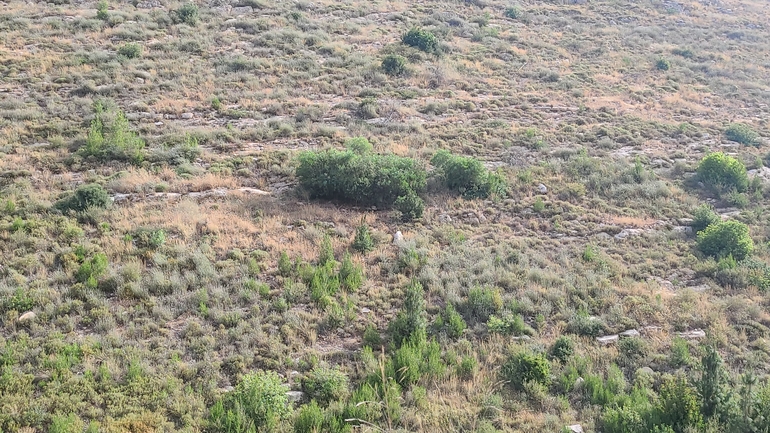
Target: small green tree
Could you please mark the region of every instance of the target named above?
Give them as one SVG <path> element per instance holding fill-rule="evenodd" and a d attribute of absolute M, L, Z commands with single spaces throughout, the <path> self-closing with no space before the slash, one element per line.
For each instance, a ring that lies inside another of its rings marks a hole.
<path fill-rule="evenodd" d="M 194 3 L 190 2 L 185 4 L 174 12 L 176 22 L 183 23 L 188 25 L 193 26 L 197 25 L 199 18 L 199 11 L 198 6 Z"/>
<path fill-rule="evenodd" d="M 109 18 L 108 8 L 108 4 L 106 0 L 100 0 L 97 5 L 97 13 L 96 18 L 103 21 L 107 21 Z"/>
<path fill-rule="evenodd" d="M 270 371 L 260 371 L 245 376 L 233 391 L 228 393 L 211 407 L 208 423 L 211 430 L 217 432 L 241 432 L 274 431 L 288 415 L 290 411 L 286 394 L 288 388 L 277 373 Z"/>
<path fill-rule="evenodd" d="M 544 385 L 548 383 L 550 372 L 550 364 L 546 357 L 541 354 L 535 354 L 524 352 L 519 352 L 508 357 L 508 358 L 501 368 L 501 373 L 502 379 L 507 381 L 514 389 L 519 390 L 523 389 L 525 383 L 532 381 Z"/>
<path fill-rule="evenodd" d="M 406 340 L 416 336 L 425 336 L 427 323 L 426 318 L 426 302 L 424 298 L 424 288 L 417 280 L 413 280 L 406 286 L 405 293 L 404 305 L 395 318 L 390 324 L 388 330 L 394 343 L 399 346 Z"/>
<path fill-rule="evenodd" d="M 349 380 L 347 376 L 337 368 L 319 366 L 310 371 L 301 381 L 302 389 L 307 395 L 309 399 L 317 401 L 320 405 L 325 406 L 332 402 L 341 400 L 348 396 L 349 388 Z"/>
<path fill-rule="evenodd" d="M 120 47 L 117 51 L 118 55 L 122 56 L 128 59 L 135 59 L 141 57 L 142 53 L 142 48 L 139 44 L 135 43 L 126 43 Z"/>
<path fill-rule="evenodd" d="M 549 356 L 553 359 L 555 359 L 564 364 L 573 356 L 574 352 L 574 343 L 572 339 L 567 336 L 560 336 L 554 343 L 549 350 Z"/>
<path fill-rule="evenodd" d="M 406 72 L 407 68 L 406 63 L 406 58 L 402 56 L 394 54 L 389 54 L 383 58 L 381 65 L 382 70 L 387 74 L 391 76 L 398 76 L 402 75 Z"/>
<path fill-rule="evenodd" d="M 657 424 L 669 425 L 675 433 L 684 433 L 689 428 L 693 428 L 697 429 L 701 427 L 703 422 L 696 390 L 689 385 L 683 376 L 679 376 L 669 379 L 663 383 L 659 395 L 659 400 L 656 409 L 656 416 Z"/>
<path fill-rule="evenodd" d="M 717 350 L 712 345 L 707 345 L 705 352 L 701 360 L 701 377 L 696 383 L 701 403 L 701 412 L 706 420 L 714 418 L 725 420 L 731 394 L 728 389 L 727 374 L 724 368 L 723 362 Z"/>
<path fill-rule="evenodd" d="M 371 235 L 371 231 L 369 227 L 366 223 L 361 223 L 356 229 L 356 234 L 352 244 L 352 248 L 362 254 L 366 254 L 374 249 L 375 245 L 374 241 Z"/>
<path fill-rule="evenodd" d="M 94 208 L 103 209 L 108 207 L 111 202 L 111 200 L 106 190 L 101 185 L 93 183 L 80 186 L 75 190 L 74 194 L 65 197 L 55 203 L 54 207 L 64 212 L 71 210 L 78 212 L 82 212 L 90 208 Z"/>
<path fill-rule="evenodd" d="M 426 30 L 420 28 L 414 27 L 402 36 L 402 42 L 406 45 L 420 49 L 422 51 L 429 53 L 435 53 L 438 49 L 438 40 L 434 34 Z"/>
<path fill-rule="evenodd" d="M 736 261 L 741 261 L 751 254 L 754 248 L 754 244 L 749 234 L 749 228 L 744 224 L 733 220 L 729 220 L 711 225 L 699 233 L 697 237 L 697 245 L 699 250 L 706 255 L 720 259 L 731 255 Z"/>
<path fill-rule="evenodd" d="M 702 204 L 693 211 L 693 221 L 691 225 L 693 232 L 698 233 L 713 224 L 720 222 L 721 220 L 720 216 L 716 213 L 710 205 L 706 204 Z"/>
<path fill-rule="evenodd" d="M 658 70 L 667 71 L 671 68 L 671 64 L 669 60 L 663 58 L 659 59 L 658 59 L 656 63 L 656 67 Z"/>
<path fill-rule="evenodd" d="M 704 184 L 719 189 L 734 189 L 740 192 L 746 192 L 749 182 L 746 167 L 742 162 L 721 152 L 716 152 L 710 154 L 703 158 L 699 164 L 697 171 L 699 177 Z"/>
<path fill-rule="evenodd" d="M 492 194 L 505 195 L 507 187 L 504 178 L 497 173 L 489 172 L 480 161 L 474 158 L 454 155 L 445 150 L 439 150 L 431 160 L 431 164 L 438 169 L 446 187 L 469 198 L 486 198 Z"/>

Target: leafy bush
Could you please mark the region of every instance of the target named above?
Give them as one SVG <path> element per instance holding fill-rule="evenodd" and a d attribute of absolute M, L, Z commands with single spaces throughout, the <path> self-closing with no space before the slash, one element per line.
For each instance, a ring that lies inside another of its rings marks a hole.
<path fill-rule="evenodd" d="M 574 334 L 584 336 L 596 337 L 606 330 L 606 326 L 600 319 L 590 316 L 586 311 L 580 311 L 574 315 L 569 323 L 567 329 L 568 332 Z"/>
<path fill-rule="evenodd" d="M 347 149 L 358 154 L 365 154 L 373 152 L 373 147 L 369 140 L 363 137 L 354 137 L 346 140 L 344 144 L 346 149 Z"/>
<path fill-rule="evenodd" d="M 102 209 L 107 208 L 111 201 L 107 192 L 100 184 L 86 184 L 77 188 L 74 194 L 61 199 L 53 206 L 63 212 L 70 210 L 78 212 L 82 212 L 90 208 L 95 208 Z"/>
<path fill-rule="evenodd" d="M 97 5 L 97 13 L 96 18 L 103 21 L 107 21 L 109 18 L 108 8 L 108 4 L 106 0 L 100 0 Z"/>
<path fill-rule="evenodd" d="M 522 17 L 523 13 L 520 7 L 516 6 L 514 6 L 506 8 L 504 14 L 507 18 L 514 19 L 518 19 Z"/>
<path fill-rule="evenodd" d="M 282 251 L 279 258 L 278 265 L 278 274 L 283 277 L 290 277 L 294 272 L 294 268 L 291 260 L 286 252 Z"/>
<path fill-rule="evenodd" d="M 430 163 L 440 170 L 444 183 L 450 190 L 458 192 L 469 198 L 485 198 L 493 194 L 505 195 L 507 186 L 501 174 L 489 172 L 480 161 L 474 158 L 454 155 L 445 150 L 439 150 L 432 159 Z"/>
<path fill-rule="evenodd" d="M 754 246 L 753 242 L 749 234 L 749 228 L 745 224 L 732 220 L 728 221 L 712 224 L 698 234 L 697 239 L 697 245 L 699 250 L 706 255 L 718 258 L 723 258 L 731 255 L 735 260 L 740 261 L 744 259 L 752 253 Z"/>
<path fill-rule="evenodd" d="M 101 160 L 119 160 L 137 163 L 142 161 L 144 157 L 143 150 L 145 146 L 145 142 L 130 130 L 128 121 L 123 112 L 118 110 L 111 125 L 107 125 L 104 108 L 101 103 L 96 103 L 94 107 L 95 117 L 91 124 L 85 145 L 78 150 L 84 156 L 91 156 Z"/>
<path fill-rule="evenodd" d="M 544 385 L 548 383 L 550 372 L 550 362 L 541 354 L 536 354 L 522 352 L 509 356 L 501 368 L 501 373 L 502 379 L 508 382 L 515 390 L 522 390 L 526 382 L 532 381 Z"/>
<path fill-rule="evenodd" d="M 549 357 L 558 361 L 564 364 L 573 356 L 574 352 L 574 341 L 570 338 L 566 336 L 560 336 L 549 349 Z"/>
<path fill-rule="evenodd" d="M 375 246 L 375 243 L 371 235 L 371 231 L 368 225 L 362 222 L 356 229 L 356 233 L 352 244 L 352 248 L 362 254 L 365 254 L 373 250 Z"/>
<path fill-rule="evenodd" d="M 402 75 L 406 72 L 407 68 L 406 63 L 406 58 L 399 55 L 391 54 L 384 57 L 382 61 L 381 66 L 382 70 L 387 74 L 391 76 L 398 76 Z"/>
<path fill-rule="evenodd" d="M 364 279 L 363 267 L 361 265 L 354 263 L 350 254 L 346 252 L 343 257 L 339 272 L 339 280 L 342 287 L 349 292 L 355 292 L 362 286 Z"/>
<path fill-rule="evenodd" d="M 424 202 L 417 194 L 410 192 L 405 195 L 399 196 L 394 202 L 393 206 L 401 215 L 402 220 L 409 221 L 420 218 L 424 212 Z"/>
<path fill-rule="evenodd" d="M 426 312 L 426 302 L 424 298 L 424 290 L 422 285 L 416 280 L 412 280 L 406 288 L 405 293 L 404 305 L 395 318 L 389 325 L 388 330 L 393 342 L 398 346 L 404 343 L 404 341 L 415 337 L 419 338 L 425 335 L 427 323 L 425 318 Z"/>
<path fill-rule="evenodd" d="M 121 56 L 125 57 L 129 59 L 135 59 L 141 57 L 142 53 L 142 48 L 139 44 L 135 43 L 128 43 L 123 45 L 118 49 L 117 53 Z"/>
<path fill-rule="evenodd" d="M 337 368 L 320 367 L 316 367 L 303 378 L 301 382 L 302 389 L 311 400 L 316 400 L 322 405 L 327 405 L 332 402 L 341 400 L 347 396 L 349 391 L 349 380 L 347 376 Z"/>
<path fill-rule="evenodd" d="M 278 427 L 289 413 L 289 408 L 286 393 L 289 390 L 287 386 L 282 384 L 282 380 L 277 373 L 270 371 L 260 371 L 245 376 L 235 389 L 216 402 L 210 411 L 208 423 L 211 431 L 224 433 L 231 432 L 271 431 Z"/>
<path fill-rule="evenodd" d="M 703 204 L 693 211 L 693 221 L 691 225 L 693 232 L 698 233 L 713 224 L 715 224 L 721 221 L 720 217 L 709 204 Z"/>
<path fill-rule="evenodd" d="M 656 65 L 657 70 L 667 71 L 671 68 L 671 64 L 669 60 L 661 58 L 661 59 L 657 60 Z"/>
<path fill-rule="evenodd" d="M 186 3 L 180 8 L 174 11 L 174 17 L 176 22 L 180 23 L 184 23 L 188 25 L 193 26 L 197 25 L 199 18 L 199 11 L 197 5 L 194 3 Z"/>
<path fill-rule="evenodd" d="M 437 51 L 438 47 L 438 40 L 434 34 L 426 30 L 414 27 L 402 36 L 402 42 L 406 45 L 420 49 L 422 51 L 429 53 L 433 53 Z"/>
<path fill-rule="evenodd" d="M 99 277 L 105 273 L 108 264 L 107 257 L 104 253 L 97 253 L 92 257 L 84 261 L 76 272 L 75 277 L 77 281 L 86 284 L 86 287 L 92 288 L 92 289 L 97 287 L 97 281 Z"/>
<path fill-rule="evenodd" d="M 329 150 L 318 152 L 303 152 L 298 159 L 300 163 L 296 173 L 302 187 L 314 198 L 334 199 L 361 205 L 389 207 L 396 206 L 407 216 L 418 217 L 422 214 L 422 201 L 418 195 L 424 191 L 426 184 L 426 172 L 415 160 L 394 155 L 358 154 L 349 150 L 344 151 Z"/>
<path fill-rule="evenodd" d="M 467 324 L 452 304 L 447 304 L 444 310 L 436 319 L 434 326 L 438 332 L 445 332 L 449 338 L 454 339 L 460 338 L 467 327 Z"/>
<path fill-rule="evenodd" d="M 464 307 L 466 314 L 470 321 L 477 322 L 487 322 L 492 314 L 499 312 L 503 305 L 502 296 L 499 289 L 487 287 L 474 287 L 469 290 L 468 297 Z"/>
<path fill-rule="evenodd" d="M 742 162 L 721 152 L 716 152 L 708 155 L 701 160 L 697 170 L 699 177 L 706 185 L 720 189 L 734 189 L 740 192 L 746 191 L 749 183 L 746 167 Z"/>
<path fill-rule="evenodd" d="M 757 145 L 759 136 L 750 126 L 740 123 L 733 123 L 728 126 L 724 133 L 726 138 L 731 141 L 737 142 L 746 145 Z"/>
<path fill-rule="evenodd" d="M 673 431 L 677 433 L 682 433 L 686 432 L 688 428 L 699 428 L 702 424 L 702 417 L 697 392 L 694 388 L 689 385 L 684 377 L 680 376 L 664 381 L 659 394 L 660 398 L 656 410 L 656 418 L 657 424 L 670 426 Z"/>
<path fill-rule="evenodd" d="M 521 315 L 517 314 L 506 313 L 502 316 L 490 315 L 487 324 L 488 332 L 509 335 L 529 335 L 533 334 L 533 330 L 525 323 Z"/>
<path fill-rule="evenodd" d="M 324 415 L 323 411 L 319 406 L 316 401 L 311 401 L 310 403 L 301 407 L 294 418 L 294 433 L 319 433 L 323 431 Z"/>

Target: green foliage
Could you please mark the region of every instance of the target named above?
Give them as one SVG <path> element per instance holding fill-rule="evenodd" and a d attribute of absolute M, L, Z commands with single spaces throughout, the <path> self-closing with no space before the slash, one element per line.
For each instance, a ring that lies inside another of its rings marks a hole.
<path fill-rule="evenodd" d="M 690 386 L 682 375 L 666 380 L 661 387 L 658 404 L 656 410 L 656 417 L 657 423 L 669 426 L 676 433 L 683 433 L 689 428 L 697 428 L 701 427 L 703 422 L 700 410 L 700 406 L 696 390 Z"/>
<path fill-rule="evenodd" d="M 318 152 L 303 152 L 299 158 L 299 166 L 296 173 L 302 187 L 314 198 L 339 200 L 360 205 L 390 207 L 396 205 L 406 216 L 419 217 L 422 213 L 422 200 L 417 196 L 425 190 L 426 182 L 426 172 L 415 160 L 394 155 L 358 154 L 349 150 L 344 151 L 329 150 Z"/>
<path fill-rule="evenodd" d="M 51 433 L 81 433 L 83 430 L 83 423 L 76 415 L 72 413 L 66 416 L 56 415 L 53 417 L 51 426 L 48 432 Z"/>
<path fill-rule="evenodd" d="M 697 170 L 699 177 L 704 184 L 719 189 L 734 189 L 740 192 L 746 192 L 749 183 L 747 172 L 745 165 L 737 159 L 720 152 L 716 152 L 708 155 L 701 160 Z"/>
<path fill-rule="evenodd" d="M 549 349 L 549 356 L 551 359 L 558 360 L 560 363 L 565 364 L 573 356 L 574 352 L 574 341 L 567 336 L 560 336 Z"/>
<path fill-rule="evenodd" d="M 357 154 L 361 155 L 371 153 L 373 150 L 373 145 L 366 138 L 362 137 L 356 137 L 346 140 L 344 144 L 345 148 Z"/>
<path fill-rule="evenodd" d="M 100 184 L 86 184 L 77 188 L 73 194 L 63 198 L 56 203 L 54 207 L 64 212 L 71 210 L 78 212 L 82 212 L 90 208 L 102 209 L 107 208 L 111 201 L 107 192 Z"/>
<path fill-rule="evenodd" d="M 549 382 L 550 368 L 550 364 L 546 357 L 541 354 L 536 354 L 524 352 L 519 352 L 508 357 L 501 369 L 501 378 L 506 381 L 516 390 L 523 390 L 524 384 L 530 381 L 545 385 Z"/>
<path fill-rule="evenodd" d="M 174 18 L 177 23 L 184 23 L 190 26 L 194 26 L 197 25 L 199 18 L 199 11 L 197 5 L 191 2 L 185 4 L 180 8 L 174 11 Z"/>
<path fill-rule="evenodd" d="M 0 302 L 0 312 L 15 311 L 22 313 L 31 310 L 34 305 L 34 301 L 27 290 L 21 288 L 17 288 L 12 296 L 7 297 Z"/>
<path fill-rule="evenodd" d="M 324 415 L 323 411 L 316 401 L 311 401 L 310 403 L 305 405 L 300 408 L 295 417 L 293 427 L 295 433 L 319 433 L 323 432 Z"/>
<path fill-rule="evenodd" d="M 426 302 L 424 298 L 424 290 L 422 285 L 416 280 L 412 280 L 405 289 L 404 305 L 395 318 L 387 328 L 393 342 L 398 346 L 402 344 L 408 339 L 418 336 L 425 335 L 427 323 L 426 318 Z"/>
<path fill-rule="evenodd" d="M 89 288 L 93 289 L 97 287 L 99 277 L 105 273 L 108 264 L 107 257 L 104 253 L 96 253 L 90 258 L 84 261 L 76 272 L 75 277 L 77 281 L 85 284 Z"/>
<path fill-rule="evenodd" d="M 606 326 L 602 321 L 597 318 L 590 316 L 586 311 L 580 310 L 573 317 L 568 324 L 567 331 L 573 334 L 584 336 L 596 337 L 606 330 Z"/>
<path fill-rule="evenodd" d="M 362 286 L 364 279 L 363 267 L 353 261 L 350 253 L 346 252 L 343 257 L 339 272 L 339 280 L 342 287 L 349 292 L 355 292 Z"/>
<path fill-rule="evenodd" d="M 210 431 L 218 433 L 268 431 L 274 431 L 289 414 L 289 408 L 286 394 L 288 387 L 282 384 L 282 380 L 277 373 L 270 371 L 260 371 L 244 376 L 235 389 L 216 402 L 210 410 L 208 423 Z"/>
<path fill-rule="evenodd" d="M 514 19 L 518 19 L 522 17 L 523 13 L 520 7 L 518 6 L 514 6 L 506 8 L 504 14 L 507 18 Z"/>
<path fill-rule="evenodd" d="M 303 392 L 305 392 L 310 399 L 318 401 L 323 407 L 334 401 L 340 401 L 348 396 L 349 388 L 349 380 L 347 376 L 337 368 L 321 367 L 316 367 L 303 378 L 301 382 Z"/>
<path fill-rule="evenodd" d="M 402 220 L 407 221 L 415 220 L 420 218 L 424 211 L 424 202 L 418 195 L 413 192 L 410 192 L 405 195 L 400 196 L 394 201 L 393 207 L 400 212 Z"/>
<path fill-rule="evenodd" d="M 278 274 L 283 277 L 289 277 L 294 274 L 294 267 L 292 262 L 288 255 L 285 251 L 282 251 L 279 258 L 278 265 Z"/>
<path fill-rule="evenodd" d="M 352 245 L 351 245 L 354 250 L 362 254 L 366 254 L 374 249 L 375 245 L 374 239 L 372 238 L 371 231 L 368 225 L 362 222 L 356 229 L 356 233 Z"/>
<path fill-rule="evenodd" d="M 693 232 L 698 233 L 713 224 L 715 224 L 721 221 L 720 217 L 709 204 L 702 204 L 693 211 L 693 221 L 691 225 Z"/>
<path fill-rule="evenodd" d="M 382 70 L 388 75 L 393 76 L 399 76 L 404 74 L 407 70 L 406 62 L 407 62 L 406 58 L 402 56 L 394 54 L 389 54 L 383 58 L 381 65 Z"/>
<path fill-rule="evenodd" d="M 434 326 L 439 332 L 443 332 L 450 338 L 455 340 L 461 337 L 467 326 L 465 321 L 452 304 L 447 304 L 445 308 L 436 319 Z"/>
<path fill-rule="evenodd" d="M 658 70 L 667 71 L 671 68 L 671 64 L 669 60 L 663 58 L 656 60 L 656 67 Z"/>
<path fill-rule="evenodd" d="M 759 134 L 748 125 L 741 123 L 733 123 L 728 126 L 724 133 L 726 138 L 731 141 L 746 145 L 758 145 Z"/>
<path fill-rule="evenodd" d="M 328 235 L 324 235 L 319 252 L 318 265 L 320 266 L 324 266 L 328 264 L 334 264 L 335 262 L 334 252 L 330 237 Z"/>
<path fill-rule="evenodd" d="M 464 306 L 464 311 L 468 320 L 475 323 L 480 322 L 487 322 L 491 315 L 498 313 L 501 309 L 503 305 L 502 295 L 499 289 L 488 287 L 474 287 L 469 290 L 467 300 Z"/>
<path fill-rule="evenodd" d="M 141 57 L 142 53 L 142 48 L 139 44 L 135 43 L 126 43 L 119 48 L 117 52 L 119 55 L 124 57 L 128 59 L 135 59 Z"/>
<path fill-rule="evenodd" d="M 85 145 L 79 149 L 79 153 L 86 157 L 90 156 L 103 161 L 112 160 L 129 161 L 137 164 L 143 160 L 145 143 L 138 135 L 130 130 L 128 121 L 123 112 L 118 110 L 114 115 L 114 120 L 108 125 L 103 105 L 97 101 L 94 105 L 95 118 L 92 120 Z"/>
<path fill-rule="evenodd" d="M 424 335 L 420 337 L 414 337 L 407 341 L 398 348 L 386 365 L 386 372 L 389 377 L 394 377 L 400 386 L 407 388 L 415 384 L 422 378 L 434 378 L 442 375 L 446 367 L 441 358 L 441 350 L 437 342 L 426 342 Z"/>
<path fill-rule="evenodd" d="M 438 40 L 434 34 L 426 30 L 414 27 L 402 36 L 402 42 L 406 45 L 420 49 L 422 51 L 429 53 L 435 53 L 438 49 Z"/>
<path fill-rule="evenodd" d="M 137 247 L 141 249 L 150 250 L 156 250 L 164 245 L 166 241 L 166 232 L 162 229 L 153 229 L 141 228 L 136 230 L 132 233 L 132 237 Z"/>
<path fill-rule="evenodd" d="M 701 412 L 707 421 L 713 418 L 725 420 L 730 406 L 730 393 L 728 387 L 727 376 L 722 359 L 716 349 L 710 345 L 706 345 L 705 352 L 701 360 L 701 377 L 696 383 L 697 388 L 701 404 Z"/>
<path fill-rule="evenodd" d="M 518 336 L 523 335 L 532 335 L 534 332 L 524 321 L 521 315 L 507 312 L 502 315 L 503 316 L 490 315 L 487 321 L 487 328 L 490 333 L 496 333 L 506 335 L 514 335 Z"/>
<path fill-rule="evenodd" d="M 498 173 L 492 173 L 487 170 L 480 161 L 474 158 L 454 155 L 445 150 L 439 150 L 430 161 L 433 166 L 440 170 L 444 183 L 450 190 L 457 192 L 468 198 L 486 198 L 492 195 L 504 196 L 506 194 L 507 186 L 502 176 Z"/>
<path fill-rule="evenodd" d="M 669 363 L 672 367 L 677 368 L 687 366 L 691 364 L 690 349 L 687 340 L 677 337 L 672 340 L 672 341 L 669 359 Z"/>
<path fill-rule="evenodd" d="M 743 260 L 751 254 L 754 248 L 754 244 L 749 234 L 749 227 L 739 221 L 729 220 L 711 225 L 699 233 L 697 237 L 697 244 L 698 248 L 703 254 L 720 259 L 731 255 L 735 260 L 739 261 Z"/>
<path fill-rule="evenodd" d="M 97 5 L 97 13 L 96 17 L 98 20 L 107 21 L 109 18 L 108 8 L 108 4 L 106 0 L 100 0 Z"/>

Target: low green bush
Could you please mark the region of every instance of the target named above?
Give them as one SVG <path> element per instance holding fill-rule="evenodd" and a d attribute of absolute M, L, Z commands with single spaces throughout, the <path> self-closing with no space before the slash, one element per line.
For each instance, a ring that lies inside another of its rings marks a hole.
<path fill-rule="evenodd" d="M 402 36 L 402 42 L 406 45 L 417 48 L 422 51 L 429 53 L 435 53 L 438 49 L 438 40 L 436 36 L 429 31 L 419 28 L 414 27 Z"/>
<path fill-rule="evenodd" d="M 424 204 L 419 196 L 426 188 L 426 172 L 416 161 L 410 158 L 369 153 L 361 154 L 351 151 L 326 150 L 318 152 L 303 152 L 299 158 L 299 165 L 296 171 L 300 184 L 312 198 L 333 199 L 365 206 L 396 207 L 408 218 L 420 218 Z"/>
<path fill-rule="evenodd" d="M 740 222 L 732 220 L 721 222 L 709 226 L 698 234 L 697 241 L 698 248 L 703 254 L 720 259 L 731 255 L 735 260 L 739 261 L 743 260 L 751 254 L 754 248 L 754 244 L 749 234 L 749 230 L 748 226 Z"/>
<path fill-rule="evenodd" d="M 381 66 L 382 70 L 388 75 L 393 76 L 399 76 L 404 74 L 407 70 L 407 61 L 405 57 L 399 55 L 391 54 L 384 57 L 382 61 Z"/>
<path fill-rule="evenodd" d="M 88 157 L 94 157 L 100 160 L 111 160 L 128 161 L 134 163 L 140 163 L 144 158 L 145 142 L 137 134 L 130 130 L 129 123 L 123 112 L 118 110 L 114 113 L 108 113 L 102 104 L 97 102 L 94 106 L 95 117 L 91 123 L 86 142 L 79 150 L 80 155 Z M 114 114 L 114 120 L 108 123 L 108 118 Z"/>
<path fill-rule="evenodd" d="M 111 202 L 110 198 L 106 190 L 100 184 L 86 184 L 77 188 L 73 194 L 66 196 L 55 203 L 54 208 L 64 212 L 71 210 L 77 212 L 82 212 L 90 208 L 103 209 L 108 207 Z"/>
<path fill-rule="evenodd" d="M 549 349 L 549 358 L 557 360 L 561 363 L 564 364 L 573 356 L 574 352 L 574 341 L 570 338 L 566 336 L 560 336 Z"/>
<path fill-rule="evenodd" d="M 353 242 L 351 246 L 354 250 L 362 254 L 365 254 L 372 251 L 374 249 L 375 245 L 374 239 L 372 238 L 371 231 L 368 225 L 362 222 L 356 229 L 356 233 Z"/>
<path fill-rule="evenodd" d="M 724 133 L 726 138 L 731 141 L 746 145 L 757 145 L 758 143 L 759 134 L 748 125 L 741 123 L 733 123 L 727 127 Z"/>
<path fill-rule="evenodd" d="M 454 155 L 445 150 L 439 150 L 431 160 L 431 164 L 439 170 L 444 184 L 449 189 L 457 192 L 468 198 L 486 198 L 492 195 L 504 196 L 508 187 L 503 177 L 498 173 L 493 173 L 486 169 L 480 161 L 474 158 Z"/>
<path fill-rule="evenodd" d="M 532 335 L 534 332 L 524 321 L 521 315 L 517 314 L 506 313 L 499 317 L 495 315 L 490 315 L 487 324 L 487 328 L 490 333 L 496 333 L 506 335 L 514 335 L 518 336 L 525 335 Z"/>
<path fill-rule="evenodd" d="M 232 392 L 228 393 L 216 402 L 210 410 L 208 421 L 209 431 L 220 433 L 237 432 L 274 431 L 285 420 L 290 411 L 286 393 L 289 389 L 278 374 L 272 371 L 260 371 L 245 376 Z"/>
<path fill-rule="evenodd" d="M 525 352 L 521 352 L 509 356 L 501 368 L 501 378 L 506 381 L 516 390 L 522 390 L 525 383 L 532 381 L 540 384 L 545 385 L 549 382 L 550 370 L 550 364 L 546 357 L 541 354 L 534 354 Z"/>
<path fill-rule="evenodd" d="M 656 63 L 656 67 L 658 70 L 667 71 L 671 68 L 671 64 L 669 60 L 661 58 L 662 59 L 658 59 Z"/>
<path fill-rule="evenodd" d="M 193 26 L 197 25 L 199 18 L 199 11 L 198 6 L 194 3 L 190 2 L 185 4 L 180 8 L 174 11 L 174 18 L 175 22 L 179 23 L 183 23 L 188 25 Z"/>
<path fill-rule="evenodd" d="M 717 223 L 721 221 L 720 217 L 709 204 L 703 204 L 693 211 L 693 221 L 691 225 L 693 231 L 697 234 L 709 226 Z"/>
<path fill-rule="evenodd" d="M 728 156 L 721 152 L 716 152 L 708 155 L 701 160 L 697 169 L 698 176 L 705 185 L 722 190 L 727 190 L 734 189 L 740 192 L 746 192 L 749 182 L 746 167 L 742 162 L 735 158 Z"/>
<path fill-rule="evenodd" d="M 124 57 L 128 59 L 135 59 L 141 57 L 142 53 L 142 48 L 139 44 L 135 43 L 126 43 L 119 48 L 117 52 L 119 55 Z"/>
<path fill-rule="evenodd" d="M 482 322 L 487 322 L 491 315 L 498 313 L 501 309 L 503 305 L 502 295 L 499 289 L 488 287 L 474 287 L 469 290 L 466 302 L 463 309 L 467 320 L 474 323 Z"/>
<path fill-rule="evenodd" d="M 325 406 L 332 402 L 341 400 L 347 397 L 349 390 L 349 380 L 347 376 L 337 368 L 321 367 L 316 367 L 301 380 L 302 391 L 306 393 L 309 399 L 317 401 L 320 405 Z"/>

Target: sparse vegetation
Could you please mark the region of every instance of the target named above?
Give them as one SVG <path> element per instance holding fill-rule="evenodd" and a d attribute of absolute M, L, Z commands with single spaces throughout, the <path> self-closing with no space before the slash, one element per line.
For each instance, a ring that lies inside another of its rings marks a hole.
<path fill-rule="evenodd" d="M 746 145 L 757 145 L 759 135 L 748 125 L 740 123 L 734 123 L 729 125 L 725 131 L 725 136 L 728 140 L 740 143 Z"/>

